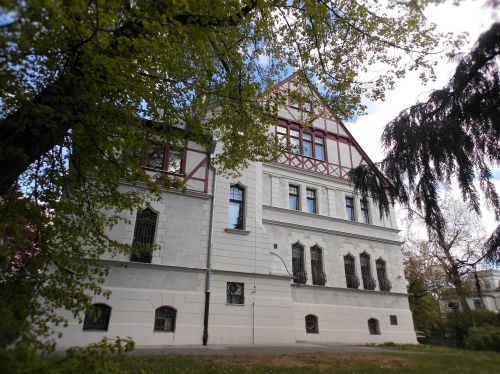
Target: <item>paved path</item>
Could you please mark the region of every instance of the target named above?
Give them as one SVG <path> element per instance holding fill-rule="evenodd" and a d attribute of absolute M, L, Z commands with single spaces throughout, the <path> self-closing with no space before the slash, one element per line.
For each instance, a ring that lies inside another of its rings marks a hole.
<path fill-rule="evenodd" d="M 247 355 L 275 355 L 311 352 L 346 353 L 367 353 L 394 352 L 403 353 L 400 351 L 371 347 L 359 346 L 353 346 L 338 344 L 327 344 L 298 343 L 287 345 L 233 345 L 229 346 L 225 345 L 193 346 L 136 346 L 135 350 L 127 354 L 130 355 L 138 356 L 155 355 Z"/>

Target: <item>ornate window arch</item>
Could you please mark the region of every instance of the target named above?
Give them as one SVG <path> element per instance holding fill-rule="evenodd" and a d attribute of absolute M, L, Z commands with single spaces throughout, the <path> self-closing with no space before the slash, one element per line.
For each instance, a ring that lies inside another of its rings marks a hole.
<path fill-rule="evenodd" d="M 305 317 L 305 321 L 306 333 L 319 333 L 318 318 L 317 316 L 310 314 Z"/>
<path fill-rule="evenodd" d="M 311 259 L 311 263 L 312 279 L 314 285 L 320 285 L 324 286 L 327 280 L 326 275 L 324 271 L 323 256 L 323 251 L 321 247 L 317 244 L 310 248 Z"/>
<path fill-rule="evenodd" d="M 107 331 L 108 329 L 111 311 L 111 307 L 109 305 L 102 303 L 96 303 L 92 305 L 92 311 L 86 313 L 85 315 L 83 327 L 83 331 Z"/>
<path fill-rule="evenodd" d="M 377 277 L 380 291 L 384 291 L 388 292 L 391 290 L 392 286 L 391 282 L 388 279 L 387 275 L 386 262 L 380 256 L 380 258 L 376 260 L 376 267 Z"/>
<path fill-rule="evenodd" d="M 294 283 L 303 284 L 307 283 L 307 273 L 305 269 L 304 250 L 304 245 L 301 244 L 299 240 L 296 243 L 292 245 L 292 272 L 294 276 Z"/>
<path fill-rule="evenodd" d="M 346 284 L 347 288 L 353 288 L 357 289 L 359 286 L 359 279 L 356 274 L 355 259 L 355 258 L 352 254 L 348 253 L 348 254 L 344 256 L 344 267 L 346 280 Z"/>
<path fill-rule="evenodd" d="M 132 245 L 132 254 L 130 260 L 136 262 L 141 262 L 150 263 L 152 258 L 154 247 L 158 214 L 158 213 L 149 206 L 141 211 L 137 212 Z"/>
<path fill-rule="evenodd" d="M 155 312 L 154 331 L 163 332 L 175 332 L 176 320 L 176 316 L 177 312 L 175 308 L 168 306 L 163 306 L 158 308 L 157 308 Z"/>
<path fill-rule="evenodd" d="M 370 256 L 365 250 L 364 252 L 360 254 L 360 259 L 361 271 L 363 283 L 363 288 L 369 290 L 374 290 L 376 285 L 374 280 L 372 276 Z"/>

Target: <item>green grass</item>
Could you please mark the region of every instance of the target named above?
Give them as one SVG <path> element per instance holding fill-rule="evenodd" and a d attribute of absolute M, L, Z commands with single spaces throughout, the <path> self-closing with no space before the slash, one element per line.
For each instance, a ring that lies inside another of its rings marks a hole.
<path fill-rule="evenodd" d="M 155 356 L 148 357 L 126 356 L 113 358 L 119 367 L 121 373 L 269 373 L 314 373 L 319 372 L 330 373 L 425 373 L 429 374 L 440 373 L 495 373 L 500 371 L 500 354 L 493 352 L 482 352 L 448 348 L 424 346 L 391 346 L 387 348 L 402 350 L 402 352 L 364 353 L 306 353 L 286 355 L 260 356 Z"/>

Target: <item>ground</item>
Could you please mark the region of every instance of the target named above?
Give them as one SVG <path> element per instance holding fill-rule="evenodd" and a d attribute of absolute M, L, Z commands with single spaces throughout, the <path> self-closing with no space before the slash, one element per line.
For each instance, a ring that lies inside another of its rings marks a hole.
<path fill-rule="evenodd" d="M 131 354 L 116 358 L 122 373 L 276 373 L 313 373 L 317 372 L 348 373 L 487 373 L 499 372 L 500 364 L 500 354 L 493 352 L 482 352 L 425 346 L 356 347 L 344 346 L 302 344 L 294 346 L 270 346 L 208 347 L 139 349 Z"/>

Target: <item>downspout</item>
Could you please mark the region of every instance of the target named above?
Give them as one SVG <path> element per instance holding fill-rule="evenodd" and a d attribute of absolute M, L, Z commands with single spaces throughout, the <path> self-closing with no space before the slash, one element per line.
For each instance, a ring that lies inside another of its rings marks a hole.
<path fill-rule="evenodd" d="M 215 201 L 216 191 L 216 169 L 212 167 L 213 171 L 212 192 L 211 208 L 211 212 L 209 224 L 209 234 L 207 252 L 207 268 L 205 290 L 204 322 L 203 335 L 202 337 L 203 345 L 207 346 L 208 340 L 208 330 L 209 308 L 210 303 L 211 283 L 211 279 L 212 257 L 211 259 L 212 249 L 213 228 L 214 214 Z"/>

